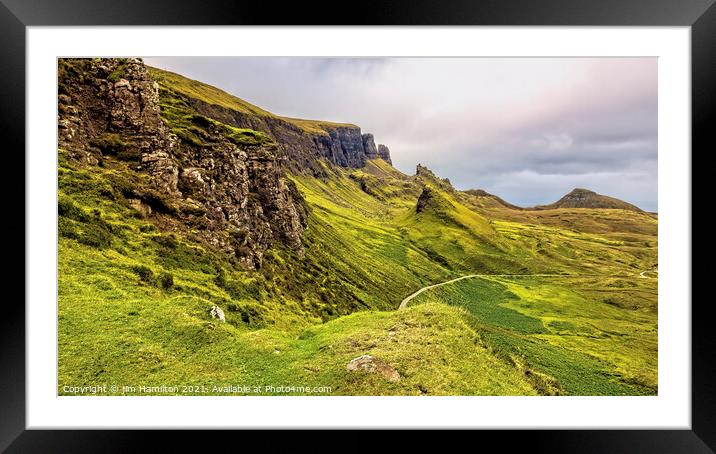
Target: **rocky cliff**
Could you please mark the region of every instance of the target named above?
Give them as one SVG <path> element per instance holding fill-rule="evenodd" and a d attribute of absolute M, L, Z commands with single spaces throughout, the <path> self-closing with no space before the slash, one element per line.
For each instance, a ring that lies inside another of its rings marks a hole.
<path fill-rule="evenodd" d="M 264 251 L 277 240 L 302 254 L 301 234 L 306 226 L 306 208 L 298 191 L 285 177 L 282 162 L 285 158 L 276 140 L 252 129 L 239 129 L 204 116 L 181 99 L 171 99 L 169 113 L 179 115 L 170 123 L 160 108 L 160 88 L 140 59 L 61 59 L 59 63 L 59 106 L 58 113 L 59 147 L 80 165 L 111 167 L 117 170 L 115 184 L 121 187 L 126 203 L 143 216 L 152 216 L 164 230 L 191 230 L 208 245 L 232 253 L 246 268 L 260 267 Z"/>
<path fill-rule="evenodd" d="M 382 159 L 390 164 L 392 164 L 390 156 L 390 152 L 387 146 L 380 144 L 376 146 L 373 134 L 367 133 L 362 135 L 362 145 L 363 149 L 362 153 L 366 159 Z"/>
<path fill-rule="evenodd" d="M 352 125 L 335 125 L 324 123 L 319 129 L 307 131 L 293 123 L 279 117 L 261 116 L 249 114 L 207 103 L 198 99 L 188 98 L 188 101 L 196 111 L 208 117 L 239 128 L 248 128 L 266 133 L 276 141 L 287 166 L 293 170 L 300 171 L 310 170 L 317 175 L 325 171 L 324 167 L 319 164 L 319 158 L 323 158 L 336 165 L 349 168 L 360 168 L 365 166 L 366 160 L 380 158 L 392 163 L 388 149 L 383 144 L 380 152 L 376 146 L 372 134 L 363 134 L 359 127 Z"/>
<path fill-rule="evenodd" d="M 317 149 L 321 155 L 333 163 L 343 167 L 358 168 L 364 166 L 367 158 L 363 138 L 360 128 L 348 126 L 343 126 L 339 127 L 327 127 L 325 136 L 322 134 L 314 135 L 313 139 Z"/>
<path fill-rule="evenodd" d="M 264 133 L 276 141 L 278 154 L 284 158 L 281 163 L 291 170 L 298 172 L 312 172 L 316 177 L 326 172 L 319 160 L 324 159 L 335 165 L 351 168 L 362 168 L 368 159 L 380 158 L 391 163 L 390 150 L 384 145 L 376 145 L 372 134 L 363 134 L 360 127 L 350 124 L 295 119 L 277 116 L 261 109 L 229 94 L 201 83 L 167 71 L 150 68 L 151 76 L 159 82 L 162 92 L 175 99 L 180 98 L 194 110 L 204 116 L 238 128 L 247 128 Z"/>
<path fill-rule="evenodd" d="M 392 165 L 392 161 L 390 156 L 390 152 L 389 148 L 385 145 L 383 144 L 379 144 L 378 147 L 378 157 L 382 159 Z"/>

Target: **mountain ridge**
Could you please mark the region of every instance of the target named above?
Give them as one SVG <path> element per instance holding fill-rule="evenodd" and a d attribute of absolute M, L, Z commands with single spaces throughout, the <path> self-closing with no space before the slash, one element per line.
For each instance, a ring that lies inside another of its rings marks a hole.
<path fill-rule="evenodd" d="M 229 93 L 199 81 L 193 80 L 176 73 L 146 65 L 149 72 L 156 80 L 163 81 L 172 80 L 172 88 L 183 87 L 179 91 L 187 95 L 193 93 L 197 110 L 212 118 L 240 127 L 246 127 L 276 135 L 279 142 L 284 141 L 291 145 L 296 145 L 295 141 L 288 138 L 289 134 L 283 132 L 274 124 L 263 125 L 239 119 L 234 115 L 228 115 L 214 109 L 218 107 L 225 107 L 237 113 L 246 113 L 256 116 L 286 121 L 307 133 L 321 136 L 313 138 L 324 157 L 335 164 L 345 167 L 362 168 L 367 160 L 380 158 L 392 165 L 389 148 L 383 144 L 376 144 L 372 133 L 362 133 L 360 127 L 352 123 L 343 123 L 324 120 L 311 120 L 277 115 Z M 615 201 L 609 204 L 605 198 L 602 203 L 587 201 L 583 207 L 592 208 L 618 208 L 642 211 L 636 206 L 612 197 L 601 195 L 587 189 L 576 188 L 555 203 L 530 207 L 521 207 L 506 201 L 498 196 L 479 189 L 469 189 L 462 192 L 480 197 L 492 199 L 499 204 L 512 209 L 535 210 L 563 208 L 579 208 L 568 204 L 571 195 L 577 191 L 594 194 Z M 202 101 L 208 101 L 214 108 L 200 106 Z M 223 100 L 227 98 L 235 101 L 230 103 Z"/>
<path fill-rule="evenodd" d="M 291 159 L 287 163 L 294 171 L 303 171 L 308 168 L 316 174 L 322 174 L 323 168 L 316 162 L 317 158 L 322 157 L 339 166 L 356 168 L 363 167 L 368 159 L 381 158 L 390 162 L 389 149 L 385 146 L 376 146 L 372 134 L 362 132 L 361 128 L 353 124 L 282 117 L 269 112 L 237 97 L 198 81 L 192 80 L 178 74 L 156 68 L 147 67 L 149 73 L 165 91 L 174 92 L 173 97 L 185 97 L 192 108 L 201 114 L 218 121 L 239 128 L 246 128 L 266 133 L 274 138 L 285 155 Z M 227 97 L 231 102 L 225 101 Z"/>
<path fill-rule="evenodd" d="M 356 126 L 312 121 L 299 125 L 240 102 L 199 82 L 155 73 L 138 59 L 58 59 L 58 394 L 64 395 L 62 384 L 125 383 L 194 383 L 208 388 L 227 383 L 263 384 L 282 383 L 332 387 L 331 394 L 617 395 L 656 394 L 656 279 L 638 277 L 639 272 L 657 267 L 658 220 L 637 211 L 593 209 L 518 210 L 481 191 L 460 191 L 422 164 L 409 176 L 391 166 L 389 151 Z M 378 358 L 400 373 L 400 381 L 384 382 L 381 377 L 347 370 L 346 363 L 365 354 Z M 418 289 L 466 275 L 486 276 L 424 292 L 404 310 L 396 311 L 403 299 Z"/>

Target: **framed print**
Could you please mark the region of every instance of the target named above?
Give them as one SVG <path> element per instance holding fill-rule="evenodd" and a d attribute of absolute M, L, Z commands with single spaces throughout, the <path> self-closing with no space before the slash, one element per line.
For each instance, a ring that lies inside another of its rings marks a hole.
<path fill-rule="evenodd" d="M 10 452 L 59 450 L 90 451 L 110 444 L 120 451 L 147 436 L 165 444 L 166 432 L 145 429 L 473 429 L 497 441 L 512 429 L 518 446 L 549 445 L 551 451 L 714 452 L 712 337 L 704 303 L 692 296 L 692 150 L 712 145 L 708 116 L 713 106 L 715 8 L 710 1 L 599 4 L 552 1 L 446 5 L 385 3 L 345 16 L 316 4 L 311 13 L 226 2 L 153 4 L 141 9 L 129 2 L 2 2 L 3 67 L 3 128 L 8 150 L 24 150 L 25 306 L 8 303 L 3 325 L 2 447 Z M 275 442 L 310 442 L 305 431 Z M 172 444 L 183 444 L 188 434 L 172 431 Z"/>

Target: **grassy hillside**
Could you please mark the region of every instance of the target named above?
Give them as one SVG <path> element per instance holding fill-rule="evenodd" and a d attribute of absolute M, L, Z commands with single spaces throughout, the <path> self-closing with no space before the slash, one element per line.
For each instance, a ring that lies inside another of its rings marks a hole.
<path fill-rule="evenodd" d="M 617 209 L 641 212 L 643 211 L 636 206 L 615 198 L 599 194 L 593 191 L 581 188 L 575 188 L 559 200 L 553 204 L 535 207 L 535 209 L 577 208 L 602 208 Z"/>
<path fill-rule="evenodd" d="M 111 383 L 265 383 L 302 383 L 331 387 L 334 394 L 638 394 L 656 392 L 656 281 L 635 278 L 624 271 L 649 267 L 652 254 L 641 259 L 621 243 L 598 235 L 551 227 L 490 220 L 464 207 L 444 193 L 439 209 L 415 213 L 413 190 L 399 197 L 404 178 L 390 180 L 384 201 L 361 190 L 358 182 L 342 170 L 326 181 L 305 177 L 293 178 L 311 208 L 304 260 L 281 248 L 272 251 L 260 272 L 243 271 L 189 238 L 173 238 L 123 204 L 113 182 L 123 168 L 81 168 L 61 159 L 60 173 L 59 352 L 60 384 L 89 384 L 101 380 Z M 556 278 L 469 280 L 423 294 L 413 310 L 393 312 L 402 298 L 419 287 L 469 272 L 579 272 L 583 264 L 571 266 L 572 255 L 584 255 L 605 278 L 570 278 L 569 284 Z M 396 384 L 375 376 L 347 373 L 345 363 L 362 354 L 380 355 L 407 378 Z M 215 304 L 225 310 L 227 324 L 210 319 L 207 312 Z"/>
<path fill-rule="evenodd" d="M 537 372 L 536 386 L 550 394 L 609 395 L 654 394 L 657 386 L 657 338 L 656 281 L 649 279 L 565 277 L 497 277 L 468 279 L 424 292 L 413 300 L 411 305 L 444 303 L 466 309 L 470 315 L 470 325 L 485 338 L 498 354 L 517 365 Z"/>
<path fill-rule="evenodd" d="M 224 394 L 221 386 L 243 384 L 251 386 L 301 385 L 323 389 L 318 394 L 375 395 L 448 395 L 655 394 L 657 389 L 657 279 L 639 277 L 639 273 L 657 266 L 657 219 L 645 213 L 618 209 L 565 208 L 535 211 L 476 201 L 477 194 L 461 193 L 423 167 L 415 176 L 404 175 L 382 160 L 371 160 L 361 169 L 340 168 L 321 160 L 326 176 L 319 178 L 296 172 L 284 175 L 305 202 L 308 219 L 300 252 L 275 241 L 256 270 L 246 268 L 197 234 L 201 226 L 180 226 L 161 210 L 146 214 L 128 195 L 127 187 L 143 189 L 149 176 L 120 156 L 106 155 L 100 165 L 86 165 L 70 158 L 67 150 L 58 150 L 59 306 L 59 394 L 68 394 L 64 387 L 98 384 L 180 386 L 169 394 L 193 394 L 181 385 L 199 385 L 198 394 Z M 239 145 L 260 146 L 275 140 L 265 134 L 233 127 L 202 116 L 200 128 L 188 98 L 201 100 L 250 115 L 274 115 L 212 87 L 164 71 L 154 70 L 150 73 L 185 99 L 161 98 L 162 119 L 181 140 L 200 150 L 211 139 L 200 131 L 207 126 Z M 379 375 L 346 371 L 347 362 L 362 355 L 373 355 L 392 365 L 402 378 L 393 383 Z M 424 286 L 473 273 L 526 275 L 518 278 L 496 277 L 468 279 L 424 292 L 404 310 L 396 310 L 403 298 Z M 291 121 L 308 131 L 321 127 L 322 122 Z M 225 323 L 208 315 L 214 305 L 224 310 Z M 144 390 L 118 389 L 114 394 L 147 394 Z M 285 394 L 271 388 L 260 393 Z M 231 392 L 257 394 L 258 390 Z"/>
<path fill-rule="evenodd" d="M 321 134 L 327 134 L 326 128 L 331 128 L 355 125 L 318 120 L 298 119 L 278 116 L 213 86 L 183 76 L 175 73 L 157 68 L 149 67 L 150 74 L 161 85 L 169 86 L 174 90 L 184 96 L 241 113 L 264 118 L 282 119 L 310 133 Z"/>

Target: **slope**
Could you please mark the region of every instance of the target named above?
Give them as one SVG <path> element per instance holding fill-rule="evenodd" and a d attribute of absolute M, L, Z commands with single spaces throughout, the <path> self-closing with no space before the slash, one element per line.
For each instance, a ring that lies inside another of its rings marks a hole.
<path fill-rule="evenodd" d="M 575 188 L 559 200 L 553 204 L 534 207 L 537 209 L 574 208 L 605 208 L 618 209 L 642 212 L 638 207 L 618 199 L 596 193 L 596 192 L 580 188 Z"/>
<path fill-rule="evenodd" d="M 132 385 L 138 383 L 269 384 L 302 381 L 316 386 L 327 385 L 340 394 L 546 394 L 550 389 L 528 377 L 540 373 L 555 387 L 572 394 L 588 389 L 549 369 L 569 352 L 549 350 L 551 362 L 516 360 L 499 349 L 504 338 L 490 335 L 495 329 L 520 335 L 519 326 L 497 326 L 492 319 L 475 324 L 473 311 L 454 308 L 454 295 L 407 311 L 392 312 L 406 295 L 425 285 L 472 273 L 548 273 L 572 275 L 628 276 L 656 265 L 656 220 L 632 211 L 579 209 L 553 220 L 549 215 L 560 210 L 531 211 L 473 206 L 445 180 L 419 165 L 414 176 L 404 175 L 383 160 L 337 154 L 322 145 L 327 137 L 343 150 L 362 137 L 357 127 L 319 122 L 303 127 L 204 84 L 150 69 L 148 79 L 139 62 L 97 60 L 68 63 L 61 97 L 61 145 L 58 151 L 59 277 L 59 386 L 102 382 Z M 373 376 L 347 373 L 345 362 L 364 354 L 375 354 L 394 365 L 403 378 L 397 385 Z M 557 348 L 567 338 L 550 331 L 528 340 L 530 345 L 543 342 Z M 617 347 L 610 343 L 584 346 L 589 361 Z M 635 377 L 645 366 L 622 360 L 623 377 Z M 219 322 L 208 313 L 214 305 L 224 310 L 226 323 Z M 556 316 L 560 309 L 545 304 L 540 320 Z M 109 86 L 110 100 L 94 95 L 94 86 Z M 599 313 L 585 313 L 583 324 L 598 323 Z M 616 298 L 611 306 L 626 312 L 629 301 Z M 646 291 L 639 295 L 655 307 L 656 295 Z M 605 298 L 612 298 L 616 287 L 599 287 Z M 579 301 L 589 305 L 597 299 L 595 290 Z M 561 321 L 571 324 L 580 315 L 570 311 Z M 155 102 L 152 86 L 152 76 L 160 80 Z M 601 368 L 584 369 L 598 374 L 610 369 Z M 613 221 L 628 214 L 629 222 Z"/>

